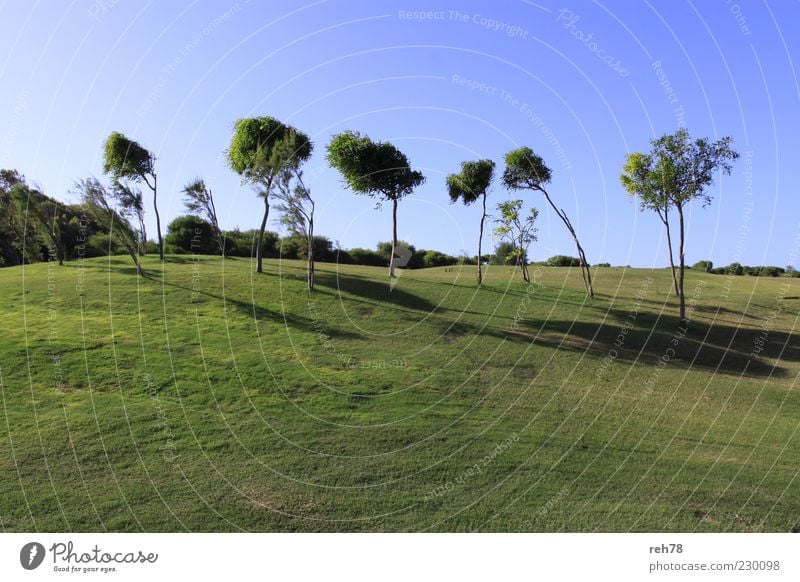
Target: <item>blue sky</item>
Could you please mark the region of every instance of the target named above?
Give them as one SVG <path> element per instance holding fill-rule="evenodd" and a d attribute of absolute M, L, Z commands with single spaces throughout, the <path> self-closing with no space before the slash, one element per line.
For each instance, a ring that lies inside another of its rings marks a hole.
<path fill-rule="evenodd" d="M 663 234 L 656 216 L 641 213 L 620 186 L 618 177 L 626 152 L 648 149 L 650 139 L 685 124 L 694 136 L 733 136 L 742 157 L 731 175 L 715 183 L 711 207 L 692 206 L 688 226 L 687 261 L 711 258 L 718 266 L 730 263 L 787 265 L 800 225 L 800 94 L 796 66 L 800 61 L 800 42 L 791 27 L 800 17 L 798 2 L 695 1 L 507 2 L 336 1 L 300 2 L 136 2 L 128 0 L 5 2 L 0 7 L 0 165 L 19 169 L 52 196 L 69 201 L 72 182 L 90 174 L 101 176 L 101 144 L 110 131 L 122 131 L 157 153 L 162 222 L 183 213 L 180 188 L 197 175 L 212 185 L 223 227 L 257 228 L 263 205 L 225 164 L 224 153 L 237 117 L 272 115 L 312 135 L 316 148 L 305 174 L 317 203 L 317 230 L 346 247 L 372 247 L 391 236 L 391 211 L 344 189 L 337 173 L 325 165 L 325 146 L 333 133 L 350 128 L 396 143 L 428 182 L 400 204 L 399 235 L 419 247 L 475 254 L 479 210 L 449 204 L 443 179 L 466 159 L 492 158 L 502 171 L 502 154 L 522 144 L 534 148 L 554 170 L 550 192 L 575 223 L 589 261 L 644 266 L 666 265 Z M 491 194 L 491 205 L 514 196 L 540 208 L 539 239 L 530 250 L 533 259 L 574 252 L 570 238 L 538 194 L 505 192 L 498 180 Z"/>

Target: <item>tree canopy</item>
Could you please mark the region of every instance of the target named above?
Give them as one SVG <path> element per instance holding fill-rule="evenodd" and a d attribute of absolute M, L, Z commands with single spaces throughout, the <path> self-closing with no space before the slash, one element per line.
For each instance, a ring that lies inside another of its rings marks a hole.
<path fill-rule="evenodd" d="M 346 184 L 353 192 L 370 196 L 379 196 L 389 200 L 398 200 L 411 193 L 414 188 L 424 183 L 425 179 L 422 173 L 411 169 L 407 157 L 391 143 L 373 141 L 367 136 L 354 131 L 346 131 L 335 136 L 328 146 L 327 159 L 331 166 L 342 174 Z"/>
<path fill-rule="evenodd" d="M 303 162 L 309 159 L 313 150 L 313 144 L 308 136 L 289 125 L 269 116 L 240 119 L 234 123 L 234 131 L 227 154 L 227 160 L 231 169 L 248 181 L 254 182 L 263 178 L 264 167 L 269 164 L 273 176 L 285 166 L 297 167 Z"/>
<path fill-rule="evenodd" d="M 103 169 L 104 173 L 109 174 L 116 180 L 126 179 L 134 181 L 145 181 L 152 188 L 148 180 L 154 173 L 154 165 L 155 159 L 154 155 L 135 141 L 128 138 L 123 134 L 115 131 L 108 136 L 104 145 L 104 154 Z"/>
<path fill-rule="evenodd" d="M 466 161 L 461 163 L 461 169 L 459 173 L 447 175 L 446 182 L 451 202 L 457 202 L 460 198 L 465 205 L 470 205 L 479 199 L 488 191 L 494 174 L 495 164 L 492 160 L 484 159 L 475 161 Z"/>

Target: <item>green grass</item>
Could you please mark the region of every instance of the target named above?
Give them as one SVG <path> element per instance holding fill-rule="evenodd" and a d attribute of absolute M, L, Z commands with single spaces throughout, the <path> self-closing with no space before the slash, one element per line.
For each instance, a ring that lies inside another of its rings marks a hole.
<path fill-rule="evenodd" d="M 473 267 L 404 272 L 390 294 L 385 269 L 318 264 L 318 288 L 311 296 L 305 291 L 301 263 L 269 261 L 262 276 L 245 259 L 170 257 L 163 267 L 150 257 L 144 261 L 151 277 L 137 279 L 128 258 L 114 257 L 58 266 L 42 264 L 0 270 L 0 396 L 0 527 L 6 531 L 421 531 L 790 531 L 800 523 L 800 395 L 796 381 L 800 365 L 800 343 L 794 330 L 800 305 L 800 280 L 713 276 L 689 272 L 686 295 L 698 294 L 687 336 L 670 345 L 679 325 L 667 270 L 595 269 L 597 298 L 585 300 L 578 269 L 531 269 L 540 284 L 527 288 L 509 268 L 491 267 L 484 288 L 476 290 Z M 765 327 L 765 349 L 752 358 L 751 351 Z M 628 321 L 622 346 L 613 345 Z"/>

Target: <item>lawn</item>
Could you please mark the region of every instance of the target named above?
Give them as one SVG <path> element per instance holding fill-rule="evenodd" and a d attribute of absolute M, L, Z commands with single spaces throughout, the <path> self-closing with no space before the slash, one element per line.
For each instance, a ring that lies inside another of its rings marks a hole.
<path fill-rule="evenodd" d="M 163 267 L 154 256 L 143 260 L 149 277 L 136 278 L 130 259 L 118 257 L 0 269 L 0 405 L 0 528 L 11 531 L 800 531 L 800 344 L 795 329 L 800 308 L 800 279 L 687 274 L 686 291 L 691 303 L 688 327 L 680 324 L 667 270 L 594 268 L 596 298 L 586 299 L 578 269 L 531 267 L 534 284 L 527 287 L 509 267 L 489 267 L 484 287 L 476 288 L 474 266 L 405 271 L 391 288 L 384 268 L 318 264 L 316 291 L 306 292 L 301 262 L 268 260 L 264 274 L 254 274 L 250 260 L 170 255 Z"/>

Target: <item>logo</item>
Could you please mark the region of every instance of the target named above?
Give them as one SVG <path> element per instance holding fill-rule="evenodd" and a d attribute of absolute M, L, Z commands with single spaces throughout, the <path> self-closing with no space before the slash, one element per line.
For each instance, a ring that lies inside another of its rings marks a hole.
<path fill-rule="evenodd" d="M 394 254 L 395 258 L 394 263 L 395 268 L 401 269 L 407 266 L 413 255 L 413 251 L 407 246 L 401 242 L 395 248 Z M 395 277 L 390 279 L 389 286 L 389 292 L 391 292 L 397 284 L 402 271 L 395 271 Z"/>
<path fill-rule="evenodd" d="M 45 549 L 43 545 L 37 542 L 30 542 L 23 546 L 20 552 L 20 562 L 23 568 L 27 570 L 33 570 L 40 566 L 45 557 Z"/>

